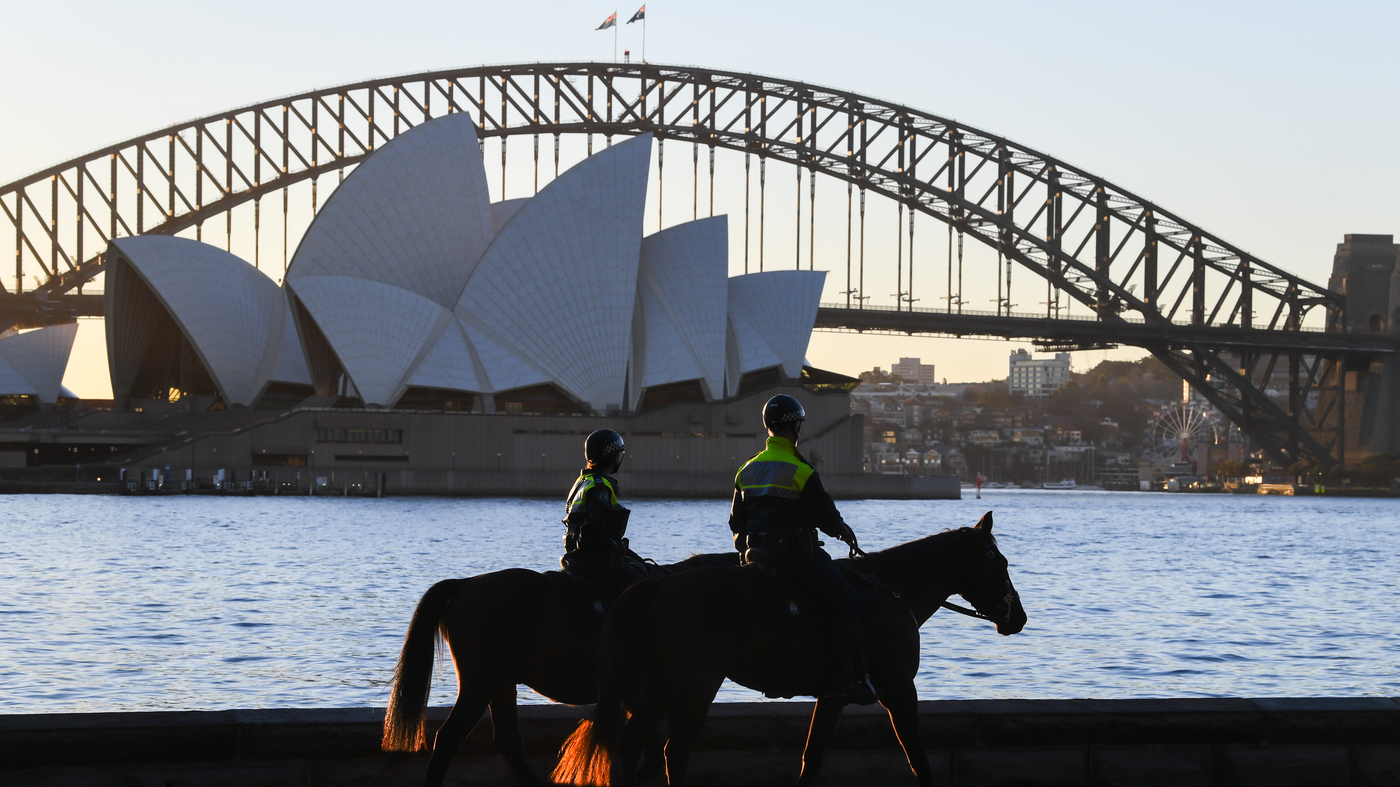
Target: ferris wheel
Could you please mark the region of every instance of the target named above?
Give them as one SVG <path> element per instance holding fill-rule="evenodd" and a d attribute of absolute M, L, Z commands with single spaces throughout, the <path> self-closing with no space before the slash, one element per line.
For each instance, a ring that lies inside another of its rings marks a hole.
<path fill-rule="evenodd" d="M 1202 443 L 1212 444 L 1218 441 L 1219 430 L 1214 418 L 1214 413 L 1211 409 L 1186 402 L 1163 409 L 1152 429 L 1149 452 L 1154 453 L 1159 466 L 1177 462 L 1195 462 Z"/>

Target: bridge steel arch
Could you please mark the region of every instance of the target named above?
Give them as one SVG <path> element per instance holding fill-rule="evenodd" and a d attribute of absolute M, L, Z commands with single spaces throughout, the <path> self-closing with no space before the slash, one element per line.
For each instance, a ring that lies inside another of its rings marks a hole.
<path fill-rule="evenodd" d="M 253 201 L 256 219 L 263 199 L 281 192 L 284 221 L 289 187 L 311 180 L 314 211 L 317 180 L 351 168 L 386 141 L 428 119 L 453 112 L 471 111 L 481 139 L 533 135 L 537 183 L 541 138 L 552 139 L 556 174 L 562 135 L 613 136 L 655 133 L 663 167 L 665 141 L 691 142 L 697 185 L 701 146 L 708 149 L 713 212 L 714 149 L 736 150 L 758 161 L 762 185 L 769 160 L 795 167 L 801 207 L 801 177 L 807 172 L 814 206 L 817 174 L 847 183 L 848 205 L 858 189 L 863 218 L 866 193 L 894 201 L 909 213 L 909 266 L 899 252 L 894 308 L 874 308 L 847 253 L 845 303 L 821 310 L 819 328 L 1035 337 L 1047 346 L 1085 349 L 1127 343 L 1146 348 L 1182 376 L 1282 464 L 1332 465 L 1342 457 L 1341 369 L 1397 349 L 1386 337 L 1344 334 L 1343 296 L 1269 264 L 1203 229 L 1097 176 L 997 135 L 899 104 L 797 81 L 697 67 L 648 64 L 538 63 L 437 71 L 366 81 L 288 96 L 171 126 L 45 169 L 0 188 L 0 248 L 15 249 L 13 289 L 0 282 L 0 327 L 69 319 L 101 308 L 81 288 L 101 272 L 107 242 L 123 235 L 200 233 L 204 223 Z M 947 268 L 940 310 L 916 305 L 914 269 L 914 212 L 934 217 L 948 227 Z M 997 307 L 991 323 L 964 311 L 962 239 L 970 238 L 997 252 Z M 1032 273 L 1045 284 L 1044 314 L 1014 314 L 1011 290 L 1015 270 Z M 1290 370 L 1288 403 L 1280 406 L 1264 390 L 1280 362 Z M 1321 306 L 1327 333 L 1303 331 L 1304 318 Z M 1066 319 L 1071 300 L 1088 307 L 1092 321 Z M 816 264 L 809 233 L 807 266 Z M 802 266 L 800 218 L 796 267 Z"/>

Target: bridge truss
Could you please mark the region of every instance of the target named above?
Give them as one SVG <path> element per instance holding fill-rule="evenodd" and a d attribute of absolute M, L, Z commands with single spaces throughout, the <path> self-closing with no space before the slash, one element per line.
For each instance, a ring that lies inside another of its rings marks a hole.
<path fill-rule="evenodd" d="M 584 135 L 588 141 L 653 132 L 658 140 L 658 169 L 664 168 L 667 141 L 690 147 L 692 216 L 700 213 L 701 161 L 708 161 L 708 213 L 714 213 L 715 150 L 742 152 L 745 178 L 745 270 L 755 229 L 761 270 L 769 163 L 795 174 L 797 221 L 795 267 L 803 267 L 803 177 L 807 177 L 807 268 L 816 267 L 815 219 L 818 176 L 846 184 L 845 302 L 822 308 L 819 329 L 1034 338 L 1046 348 L 1086 349 L 1128 344 L 1145 348 L 1186 379 L 1280 464 L 1332 465 L 1343 457 L 1342 370 L 1398 350 L 1386 336 L 1346 333 L 1342 295 L 1288 273 L 1103 179 L 999 136 L 917 110 L 857 94 L 788 80 L 701 68 L 638 64 L 548 63 L 472 68 L 392 77 L 294 95 L 171 126 L 55 166 L 0 188 L 0 248 L 15 248 L 13 285 L 0 284 L 0 330 L 101 314 L 100 297 L 82 292 L 102 270 L 107 241 L 124 235 L 189 233 L 203 238 L 204 224 L 219 217 L 231 246 L 234 210 L 252 202 L 254 234 L 261 232 L 266 204 L 281 208 L 284 258 L 290 192 L 308 180 L 313 213 L 321 179 L 343 174 L 385 142 L 427 119 L 454 112 L 472 112 L 481 139 L 532 136 L 535 183 L 538 188 L 543 138 L 545 168 L 559 171 L 561 137 Z M 866 292 L 865 227 L 867 196 L 896 204 L 900 231 L 892 306 L 878 306 Z M 936 218 L 947 228 L 943 275 L 915 280 L 915 213 Z M 1013 313 L 1012 283 L 1029 274 L 1044 285 L 1044 313 Z M 966 311 L 965 283 L 996 281 L 995 312 Z M 964 243 L 969 238 L 996 252 L 996 270 L 964 265 Z M 1304 319 L 1319 306 L 1326 331 L 1304 330 Z M 1285 397 L 1268 392 L 1280 369 L 1288 369 Z M 840 263 L 824 256 L 821 265 L 839 276 Z M 751 205 L 753 170 L 757 170 L 758 206 Z M 915 307 L 919 302 L 942 301 L 941 308 Z"/>

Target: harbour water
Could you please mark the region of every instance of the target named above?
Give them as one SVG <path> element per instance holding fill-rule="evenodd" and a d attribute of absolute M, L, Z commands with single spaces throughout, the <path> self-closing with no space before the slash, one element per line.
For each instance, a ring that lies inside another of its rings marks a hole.
<path fill-rule="evenodd" d="M 560 550 L 559 501 L 531 499 L 141 498 L 0 495 L 0 713 L 295 707 L 382 706 L 405 626 L 419 595 L 436 580 L 510 567 L 553 568 Z M 921 698 L 1119 698 L 1123 697 L 1400 695 L 1400 571 L 1400 505 L 1388 500 L 997 490 L 959 501 L 854 501 L 841 504 L 867 551 L 971 523 L 989 509 L 1030 620 L 1023 634 L 1000 638 L 990 625 L 944 612 L 924 625 L 919 688 Z M 636 550 L 661 562 L 730 549 L 726 501 L 636 501 L 629 534 Z M 453 687 L 451 667 L 445 663 L 432 702 L 449 703 Z M 761 700 L 747 689 L 726 684 L 720 700 Z M 547 701 L 522 688 L 522 702 Z"/>

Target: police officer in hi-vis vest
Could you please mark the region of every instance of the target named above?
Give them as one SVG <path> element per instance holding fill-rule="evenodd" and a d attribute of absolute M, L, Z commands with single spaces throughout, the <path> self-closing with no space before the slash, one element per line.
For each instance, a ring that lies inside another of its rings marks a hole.
<path fill-rule="evenodd" d="M 734 543 L 745 564 L 758 564 L 794 584 L 838 622 L 838 660 L 835 666 L 842 691 L 857 683 L 853 701 L 873 701 L 856 648 L 861 603 L 818 541 L 817 530 L 857 547 L 855 532 L 845 523 L 813 466 L 795 448 L 806 412 L 796 398 L 782 394 L 772 397 L 763 408 L 763 422 L 769 433 L 765 450 L 746 462 L 737 473 L 729 523 L 734 535 Z"/>
<path fill-rule="evenodd" d="M 559 561 L 565 572 L 577 579 L 593 584 L 608 597 L 615 597 L 631 584 L 645 578 L 644 570 L 630 558 L 625 535 L 630 511 L 618 503 L 618 483 L 612 476 L 621 466 L 626 449 L 621 435 L 610 429 L 600 429 L 590 434 L 585 441 L 586 466 L 569 492 L 566 502 L 565 554 Z"/>

